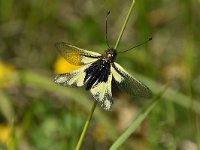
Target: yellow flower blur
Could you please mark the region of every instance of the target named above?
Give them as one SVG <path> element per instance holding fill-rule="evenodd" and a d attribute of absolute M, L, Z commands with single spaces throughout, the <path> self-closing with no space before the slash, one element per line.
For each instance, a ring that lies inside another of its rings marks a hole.
<path fill-rule="evenodd" d="M 0 88 L 2 88 L 10 86 L 11 82 L 12 82 L 11 80 L 16 71 L 14 67 L 10 65 L 2 63 L 1 61 L 0 63 Z"/>
<path fill-rule="evenodd" d="M 4 125 L 0 125 L 0 142 L 4 144 L 8 144 L 9 142 L 10 135 L 11 131 L 11 128 L 8 126 Z"/>
<path fill-rule="evenodd" d="M 70 72 L 80 68 L 81 67 L 83 66 L 79 66 L 73 65 L 69 63 L 62 57 L 58 57 L 58 58 L 55 63 L 54 67 L 54 71 L 56 74 L 60 74 Z"/>

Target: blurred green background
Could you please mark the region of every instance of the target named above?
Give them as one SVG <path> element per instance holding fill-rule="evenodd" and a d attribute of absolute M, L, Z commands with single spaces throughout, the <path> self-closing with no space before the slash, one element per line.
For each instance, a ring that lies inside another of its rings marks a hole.
<path fill-rule="evenodd" d="M 57 64 L 59 54 L 54 47 L 55 42 L 64 41 L 78 47 L 102 53 L 107 49 L 105 38 L 105 18 L 107 10 L 111 11 L 108 24 L 108 34 L 110 46 L 114 46 L 131 3 L 131 1 L 103 0 L 89 0 L 85 1 L 79 0 L 56 1 L 40 0 L 0 0 L 0 149 L 41 150 L 65 149 L 70 150 L 74 149 L 88 114 L 93 104 L 93 99 L 88 91 L 83 88 L 73 89 L 56 85 L 53 81 L 57 69 L 65 64 Z M 200 149 L 200 72 L 199 50 L 200 32 L 200 0 L 153 0 L 149 1 L 137 0 L 132 14 L 119 47 L 121 51 L 140 43 L 153 36 L 152 41 L 132 51 L 119 55 L 117 61 L 135 77 L 143 82 L 156 94 L 168 83 L 169 87 L 159 103 L 139 128 L 123 145 L 120 149 L 153 150 L 173 149 L 188 150 L 195 150 Z M 91 123 L 82 147 L 83 150 L 106 150 L 128 126 L 130 122 L 152 100 L 134 99 L 122 92 L 116 96 L 112 111 L 107 112 L 97 106 Z"/>

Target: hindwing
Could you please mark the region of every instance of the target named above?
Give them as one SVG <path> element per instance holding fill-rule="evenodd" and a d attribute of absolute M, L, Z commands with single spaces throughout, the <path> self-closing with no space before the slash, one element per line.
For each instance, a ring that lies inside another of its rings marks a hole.
<path fill-rule="evenodd" d="M 92 94 L 92 95 L 95 99 L 100 105 L 103 109 L 108 110 L 110 110 L 112 106 L 113 102 L 112 97 L 111 84 L 112 80 L 112 76 L 111 73 L 108 77 L 108 78 L 107 82 L 101 82 L 96 85 L 90 89 L 90 91 Z"/>

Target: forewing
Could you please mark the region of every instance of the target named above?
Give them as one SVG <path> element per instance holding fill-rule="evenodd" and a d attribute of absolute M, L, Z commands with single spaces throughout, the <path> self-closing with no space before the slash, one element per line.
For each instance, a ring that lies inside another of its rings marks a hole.
<path fill-rule="evenodd" d="M 112 106 L 113 102 L 112 98 L 111 85 L 112 79 L 112 75 L 110 74 L 108 78 L 107 82 L 101 82 L 96 85 L 90 89 L 91 92 L 96 101 L 99 103 L 102 108 L 106 110 L 110 110 Z"/>
<path fill-rule="evenodd" d="M 117 84 L 120 89 L 135 97 L 151 98 L 152 97 L 152 93 L 150 89 L 145 85 L 139 81 L 137 80 L 133 77 L 126 71 L 117 63 L 114 62 L 112 65 L 111 70 L 113 77 Z"/>
<path fill-rule="evenodd" d="M 72 72 L 67 73 L 63 74 L 60 74 L 55 77 L 54 82 L 61 85 L 71 87 L 79 87 L 84 85 L 84 80 L 86 75 L 85 70 L 85 69 L 90 66 L 88 65 L 85 66 Z"/>
<path fill-rule="evenodd" d="M 55 46 L 63 57 L 70 63 L 74 65 L 82 65 L 91 63 L 95 61 L 102 56 L 101 55 L 101 54 L 94 52 L 86 50 L 70 45 L 69 45 L 64 42 L 59 42 L 55 44 Z"/>

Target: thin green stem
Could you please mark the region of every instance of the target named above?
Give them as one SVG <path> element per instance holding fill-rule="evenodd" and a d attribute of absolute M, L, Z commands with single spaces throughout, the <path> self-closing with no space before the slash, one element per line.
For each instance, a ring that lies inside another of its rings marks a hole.
<path fill-rule="evenodd" d="M 17 145 L 16 132 L 16 128 L 15 121 L 13 118 L 12 122 L 11 131 L 11 136 L 9 144 L 8 150 L 16 150 L 17 149 Z"/>
<path fill-rule="evenodd" d="M 91 119 L 94 111 L 96 107 L 97 103 L 96 101 L 95 101 L 90 112 L 88 116 L 85 124 L 80 137 L 76 147 L 76 150 L 80 150 L 80 148 L 82 144 L 84 138 L 89 125 Z"/>
<path fill-rule="evenodd" d="M 80 148 L 82 144 L 84 138 L 89 125 L 91 119 L 96 107 L 97 103 L 96 101 L 95 101 L 91 110 L 88 116 L 85 124 L 80 137 L 78 143 L 76 147 L 76 150 L 80 150 Z M 129 19 L 131 13 L 135 2 L 135 0 L 133 0 L 127 15 L 124 23 L 120 33 L 116 42 L 114 50 L 115 49 L 117 49 L 120 42 L 121 38 L 123 34 Z"/>
<path fill-rule="evenodd" d="M 127 24 L 130 17 L 130 15 L 133 9 L 134 3 L 135 5 L 135 0 L 132 0 L 132 2 L 129 10 L 125 20 L 123 26 L 119 35 L 116 43 L 114 49 L 117 50 L 119 44 L 125 29 Z"/>

